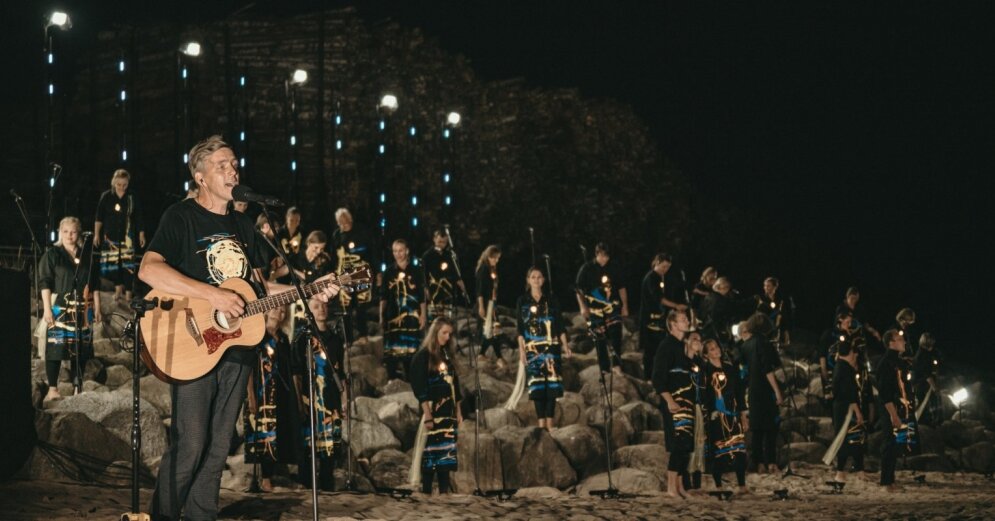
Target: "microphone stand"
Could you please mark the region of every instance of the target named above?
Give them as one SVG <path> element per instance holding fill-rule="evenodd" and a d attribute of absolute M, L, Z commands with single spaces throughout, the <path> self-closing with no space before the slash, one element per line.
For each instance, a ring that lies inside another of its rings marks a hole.
<path fill-rule="evenodd" d="M 74 318 L 74 325 L 75 349 L 71 363 L 75 370 L 73 379 L 74 395 L 82 393 L 82 383 L 83 377 L 80 357 L 84 342 L 83 327 L 86 323 L 86 319 L 83 315 L 85 309 L 81 297 L 85 297 L 85 292 L 81 296 L 78 289 L 80 272 L 80 268 L 83 262 L 87 262 L 87 276 L 86 281 L 90 280 L 93 261 L 92 256 L 92 248 L 89 260 L 85 254 L 88 244 L 92 247 L 92 241 L 87 234 L 82 234 L 82 244 L 78 249 L 72 285 L 73 305 L 75 309 Z M 90 291 L 96 291 L 92 287 Z"/>
<path fill-rule="evenodd" d="M 12 194 L 14 197 L 15 203 L 29 232 L 31 241 L 32 257 L 32 301 L 36 302 L 35 311 L 43 315 L 42 305 L 40 298 L 38 268 L 38 256 L 41 251 L 41 247 L 35 235 L 25 208 L 23 200 L 20 196 L 14 193 L 12 188 Z"/>
<path fill-rule="evenodd" d="M 475 395 L 474 404 L 475 409 L 474 426 L 474 474 L 475 488 L 473 495 L 481 497 L 487 497 L 480 487 L 479 470 L 480 465 L 479 450 L 479 425 L 482 419 L 481 410 L 481 391 L 479 375 L 479 367 L 477 363 L 477 357 L 473 337 L 476 335 L 472 335 L 468 347 L 468 354 L 469 364 L 474 374 Z M 463 281 L 463 278 L 458 258 L 448 225 L 443 225 L 446 234 L 455 270 L 459 281 Z M 466 290 L 463 286 L 461 289 L 464 299 L 467 304 L 468 322 L 472 312 L 472 303 Z"/>
<path fill-rule="evenodd" d="M 309 423 L 311 435 L 310 452 L 310 460 L 312 508 L 312 521 L 318 521 L 317 466 L 317 459 L 316 438 L 317 434 L 316 415 L 316 401 L 314 377 L 314 357 L 308 342 L 306 356 L 308 376 L 309 408 Z M 324 352 L 329 352 L 318 332 L 317 322 L 309 306 L 307 296 L 304 291 L 300 280 L 295 271 L 290 268 L 289 275 L 292 283 L 302 303 L 307 321 L 302 328 L 302 333 L 308 337 L 315 338 Z M 291 266 L 285 252 L 279 248 L 267 237 L 257 230 L 257 235 L 263 239 L 278 255 L 287 267 Z M 265 212 L 269 211 L 268 205 L 261 203 Z"/>
<path fill-rule="evenodd" d="M 537 266 L 536 259 L 536 253 L 534 235 L 534 228 L 530 226 L 528 228 L 530 239 L 531 252 L 531 256 L 532 266 Z"/>
<path fill-rule="evenodd" d="M 347 475 L 345 486 L 345 490 L 356 493 L 360 492 L 354 479 L 355 475 L 353 464 L 351 441 L 351 424 L 353 415 L 355 411 L 354 391 L 352 386 L 351 369 L 351 358 L 349 337 L 350 335 L 347 329 L 347 324 L 346 317 L 348 313 L 348 309 L 343 309 L 340 313 L 336 313 L 341 335 L 343 340 L 344 368 L 346 379 L 343 385 L 347 392 L 346 409 L 347 413 L 345 418 L 346 428 L 346 437 L 349 437 L 350 443 L 346 445 Z"/>
<path fill-rule="evenodd" d="M 134 311 L 134 317 L 125 325 L 123 337 L 133 335 L 132 354 L 132 393 L 133 391 L 131 440 L 132 456 L 131 511 L 126 518 L 130 521 L 147 520 L 148 516 L 141 513 L 139 506 L 139 493 L 141 440 L 140 373 L 141 363 L 140 358 L 141 346 L 140 320 L 144 317 L 146 312 L 155 309 L 158 305 L 158 297 L 150 301 L 145 301 L 141 297 L 133 299 L 130 306 Z"/>

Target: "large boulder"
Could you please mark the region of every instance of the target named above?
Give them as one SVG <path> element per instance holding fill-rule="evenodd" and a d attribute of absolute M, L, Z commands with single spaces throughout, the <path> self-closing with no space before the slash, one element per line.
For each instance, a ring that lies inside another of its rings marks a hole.
<path fill-rule="evenodd" d="M 931 453 L 926 453 L 914 456 L 911 456 L 904 460 L 900 457 L 896 463 L 904 466 L 904 469 L 926 472 L 952 472 L 954 469 L 954 465 L 946 455 Z"/>
<path fill-rule="evenodd" d="M 661 446 L 665 446 L 665 433 L 661 430 L 659 431 L 647 431 L 639 433 L 635 441 L 638 444 L 653 444 Z"/>
<path fill-rule="evenodd" d="M 653 474 L 647 471 L 631 468 L 620 468 L 612 472 L 612 485 L 622 493 L 644 495 L 652 495 L 659 494 L 662 489 L 664 483 Z M 608 488 L 608 473 L 602 473 L 587 478 L 576 487 L 576 495 L 586 498 L 592 490 L 604 490 Z"/>
<path fill-rule="evenodd" d="M 642 400 L 654 406 L 659 407 L 661 403 L 662 399 L 653 387 L 652 383 L 638 378 L 629 379 L 637 389 Z"/>
<path fill-rule="evenodd" d="M 516 427 L 522 427 L 522 421 L 516 412 L 500 407 L 483 410 L 484 419 L 484 423 L 490 431 L 494 431 L 508 425 Z"/>
<path fill-rule="evenodd" d="M 579 424 L 573 424 L 553 431 L 552 437 L 571 465 L 577 472 L 579 476 L 588 476 L 606 470 L 605 449 L 602 432 L 588 426 Z"/>
<path fill-rule="evenodd" d="M 152 404 L 158 411 L 162 417 L 170 417 L 172 404 L 171 393 L 171 386 L 151 374 L 140 379 L 140 395 L 142 399 Z"/>
<path fill-rule="evenodd" d="M 630 376 L 641 379 L 644 375 L 643 368 L 643 354 L 640 352 L 626 352 L 621 355 L 621 366 L 624 373 Z"/>
<path fill-rule="evenodd" d="M 658 408 L 642 401 L 637 401 L 620 406 L 618 410 L 627 416 L 635 432 L 639 433 L 646 430 L 655 431 L 663 429 L 663 416 Z"/>
<path fill-rule="evenodd" d="M 551 486 L 561 489 L 574 485 L 577 480 L 576 472 L 547 431 L 538 428 L 506 426 L 494 432 L 494 436 L 498 439 L 505 468 L 505 478 L 509 487 L 517 488 L 535 486 Z"/>
<path fill-rule="evenodd" d="M 36 418 L 36 429 L 39 441 L 44 442 L 58 450 L 45 450 L 45 458 L 36 458 L 40 461 L 32 463 L 33 467 L 28 473 L 43 475 L 42 468 L 34 468 L 35 463 L 41 467 L 48 464 L 64 463 L 63 459 L 70 457 L 64 452 L 83 454 L 92 459 L 94 465 L 102 464 L 106 466 L 115 461 L 130 460 L 131 456 L 130 444 L 108 429 L 98 421 L 80 411 L 68 409 L 42 411 Z"/>
<path fill-rule="evenodd" d="M 350 357 L 350 369 L 349 374 L 358 378 L 353 379 L 363 384 L 369 389 L 377 389 L 383 386 L 388 382 L 386 369 L 381 364 L 379 359 L 372 355 L 361 355 L 359 356 Z"/>
<path fill-rule="evenodd" d="M 378 398 L 374 398 L 366 396 L 359 396 L 354 399 L 355 411 L 355 419 L 366 421 L 369 421 L 375 418 L 379 418 L 378 413 L 383 406 L 385 402 Z"/>
<path fill-rule="evenodd" d="M 953 420 L 942 423 L 937 430 L 945 445 L 957 449 L 963 448 L 971 444 L 972 438 L 969 428 L 966 422 Z"/>
<path fill-rule="evenodd" d="M 481 410 L 503 406 L 510 396 L 514 387 L 513 383 L 500 380 L 482 371 L 480 377 L 481 402 L 480 406 Z M 475 395 L 475 383 L 472 377 L 461 379 L 462 391 L 465 398 L 472 399 Z"/>
<path fill-rule="evenodd" d="M 401 444 L 392 431 L 377 418 L 367 421 L 353 420 L 351 426 L 352 432 L 350 438 L 348 429 L 343 429 L 343 439 L 352 445 L 352 449 L 357 458 L 369 458 L 381 450 L 390 449 L 401 449 Z"/>
<path fill-rule="evenodd" d="M 54 412 L 79 412 L 101 425 L 120 440 L 130 446 L 133 414 L 132 404 L 133 398 L 129 388 L 107 393 L 87 393 L 68 397 L 58 402 L 50 410 Z M 169 442 L 158 410 L 142 398 L 140 402 L 141 413 L 140 422 L 142 433 L 141 457 L 146 464 L 161 456 Z M 130 455 L 119 459 L 131 459 Z"/>
<path fill-rule="evenodd" d="M 397 401 L 382 400 L 383 404 L 377 413 L 378 418 L 393 432 L 395 436 L 401 443 L 404 450 L 409 449 L 413 444 L 421 419 L 421 415 L 408 405 Z"/>
<path fill-rule="evenodd" d="M 832 443 L 837 433 L 833 426 L 832 418 L 828 417 L 814 417 L 810 419 L 814 427 L 812 434 L 813 441 L 817 441 L 826 444 L 827 446 Z"/>
<path fill-rule="evenodd" d="M 962 459 L 965 469 L 971 471 L 985 473 L 995 471 L 995 449 L 991 441 L 981 441 L 965 447 L 962 451 Z"/>
<path fill-rule="evenodd" d="M 565 392 L 563 397 L 557 401 L 557 413 L 554 424 L 560 427 L 579 423 L 583 425 L 586 421 L 586 405 L 583 398 L 579 393 L 569 392 Z"/>
<path fill-rule="evenodd" d="M 379 393 L 383 396 L 400 393 L 407 393 L 411 394 L 413 392 L 410 383 L 399 379 L 391 379 L 384 385 L 378 389 Z"/>
<path fill-rule="evenodd" d="M 376 487 L 400 488 L 408 484 L 408 475 L 411 464 L 411 457 L 405 453 L 392 449 L 387 449 L 376 453 L 370 461 L 370 469 L 369 474 L 371 480 Z"/>
<path fill-rule="evenodd" d="M 105 385 L 113 389 L 127 385 L 130 390 L 130 385 L 132 382 L 132 372 L 126 367 L 119 365 L 115 365 L 106 368 L 106 378 Z"/>
<path fill-rule="evenodd" d="M 613 450 L 629 444 L 635 432 L 626 414 L 616 409 L 611 416 L 611 425 L 610 434 L 611 446 Z M 588 425 L 596 429 L 600 432 L 604 429 L 606 417 L 605 408 L 600 406 L 593 406 L 588 408 L 586 413 Z"/>
<path fill-rule="evenodd" d="M 617 468 L 633 468 L 650 472 L 661 480 L 665 480 L 669 455 L 664 447 L 654 444 L 641 444 L 622 447 L 615 451 L 612 464 Z"/>
<path fill-rule="evenodd" d="M 222 474 L 221 487 L 223 489 L 242 492 L 248 489 L 252 482 L 253 470 L 253 465 L 245 462 L 244 454 L 228 455 L 225 468 Z"/>
<path fill-rule="evenodd" d="M 827 448 L 825 444 L 818 442 L 803 442 L 801 443 L 793 443 L 788 446 L 783 447 L 779 454 L 779 462 L 783 467 L 789 459 L 792 463 L 801 462 L 813 464 L 821 464 L 821 458 L 825 455 Z"/>
<path fill-rule="evenodd" d="M 457 492 L 464 494 L 471 494 L 477 487 L 475 476 L 474 432 L 472 421 L 464 421 L 457 440 L 458 469 L 453 478 L 453 483 Z M 477 455 L 480 463 L 479 486 L 481 490 L 496 490 L 506 488 L 502 480 L 502 460 L 501 453 L 497 439 L 491 434 L 481 430 L 478 434 L 479 445 L 480 449 Z"/>

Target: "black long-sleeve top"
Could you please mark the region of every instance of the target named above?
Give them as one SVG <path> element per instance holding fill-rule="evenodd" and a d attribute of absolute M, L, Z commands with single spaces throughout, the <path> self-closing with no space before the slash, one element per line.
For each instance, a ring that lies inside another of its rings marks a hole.
<path fill-rule="evenodd" d="M 339 263 L 345 263 L 344 269 L 357 265 L 356 259 L 368 263 L 375 273 L 380 270 L 380 251 L 375 240 L 367 230 L 354 223 L 349 232 L 343 232 L 339 227 L 332 233 L 329 245 L 333 255 L 333 260 L 336 272 L 340 272 L 343 267 Z"/>
<path fill-rule="evenodd" d="M 430 367 L 430 357 L 427 349 L 423 347 L 418 350 L 413 356 L 411 362 L 409 376 L 410 383 L 414 394 L 419 403 L 428 402 L 432 402 L 434 398 L 430 395 L 429 382 L 429 378 L 430 374 L 438 374 L 438 368 L 434 367 Z M 453 376 L 453 387 L 456 402 L 462 401 L 462 395 L 460 382 L 455 367 L 444 350 L 441 354 L 442 361 L 448 366 L 449 371 Z"/>
<path fill-rule="evenodd" d="M 497 267 L 491 267 L 490 264 L 485 262 L 479 266 L 475 273 L 476 291 L 477 296 L 481 298 L 486 302 L 492 300 L 497 300 L 498 285 L 499 281 Z"/>
<path fill-rule="evenodd" d="M 95 221 L 102 224 L 101 233 L 108 239 L 116 243 L 123 242 L 126 236 L 131 236 L 133 240 L 138 237 L 139 233 L 145 230 L 142 208 L 137 199 L 130 191 L 126 191 L 123 197 L 118 197 L 115 191 L 111 189 L 103 192 L 98 202 Z"/>
<path fill-rule="evenodd" d="M 684 297 L 682 289 L 679 283 L 666 275 L 662 276 L 652 269 L 643 278 L 640 288 L 640 298 L 639 325 L 641 329 L 648 329 L 656 331 L 666 331 L 665 318 L 669 310 L 663 303 L 663 298 L 675 303 L 684 303 Z"/>
<path fill-rule="evenodd" d="M 671 370 L 675 368 L 690 370 L 692 360 L 686 356 L 684 342 L 676 338 L 672 334 L 668 334 L 661 342 L 657 348 L 652 376 L 653 386 L 657 393 L 672 392 L 675 387 Z"/>
<path fill-rule="evenodd" d="M 847 362 L 841 360 L 834 372 L 832 384 L 834 401 L 848 406 L 851 404 L 861 405 L 861 396 L 860 387 L 857 380 L 858 376 L 857 370 Z"/>
<path fill-rule="evenodd" d="M 894 350 L 888 349 L 885 355 L 881 357 L 875 371 L 875 376 L 878 392 L 878 396 L 882 404 L 892 403 L 895 405 L 900 418 L 904 418 L 914 410 L 914 394 L 911 387 L 911 379 L 909 371 L 909 364 Z M 908 401 L 909 408 L 905 409 L 902 401 L 903 397 Z"/>

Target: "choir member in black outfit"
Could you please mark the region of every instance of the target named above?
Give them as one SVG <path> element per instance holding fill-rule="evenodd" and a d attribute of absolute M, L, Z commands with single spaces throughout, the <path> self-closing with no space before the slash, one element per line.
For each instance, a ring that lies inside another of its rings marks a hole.
<path fill-rule="evenodd" d="M 332 260 L 326 249 L 327 243 L 327 235 L 318 229 L 309 233 L 306 240 L 306 248 L 301 258 L 301 268 L 297 273 L 303 284 L 308 284 L 333 271 L 333 267 Z"/>
<path fill-rule="evenodd" d="M 767 315 L 775 329 L 775 335 L 774 340 L 780 341 L 782 345 L 786 345 L 790 344 L 790 307 L 786 305 L 785 299 L 778 293 L 779 287 L 779 280 L 774 277 L 767 277 L 763 283 L 763 294 L 756 297 L 757 303 L 756 311 Z"/>
<path fill-rule="evenodd" d="M 919 349 L 914 358 L 912 372 L 917 404 L 927 399 L 925 395 L 930 394 L 927 405 L 918 423 L 937 424 L 942 421 L 942 415 L 940 409 L 941 402 L 937 385 L 937 378 L 942 360 L 940 352 L 935 346 L 935 339 L 931 333 L 925 332 L 919 338 Z"/>
<path fill-rule="evenodd" d="M 701 317 L 703 324 L 702 331 L 706 336 L 717 339 L 726 348 L 732 345 L 732 336 L 731 331 L 732 325 L 747 317 L 752 312 L 754 303 L 751 299 L 740 299 L 733 291 L 731 282 L 725 277 L 719 277 L 713 286 L 713 292 L 706 296 L 702 302 Z"/>
<path fill-rule="evenodd" d="M 286 307 L 278 307 L 266 312 L 266 334 L 255 350 L 254 368 L 248 381 L 247 406 L 244 410 L 245 416 L 245 463 L 260 464 L 260 489 L 265 492 L 271 492 L 275 463 L 298 464 L 297 454 L 300 437 L 299 397 L 300 390 L 294 376 L 294 360 L 290 341 L 281 329 L 286 319 Z"/>
<path fill-rule="evenodd" d="M 896 321 L 894 327 L 906 340 L 906 351 L 903 356 L 909 360 L 913 360 L 918 350 L 918 340 L 912 330 L 913 327 L 916 322 L 916 312 L 910 308 L 902 308 L 896 315 Z"/>
<path fill-rule="evenodd" d="M 498 264 L 501 257 L 501 248 L 497 245 L 488 245 L 481 254 L 476 265 L 475 276 L 477 299 L 477 312 L 480 319 L 478 331 L 482 340 L 480 355 L 484 355 L 489 347 L 494 347 L 498 367 L 504 367 L 505 363 L 501 355 L 503 346 L 498 337 L 499 330 L 496 312 L 499 282 Z M 490 322 L 491 326 L 486 325 Z"/>
<path fill-rule="evenodd" d="M 739 333 L 743 341 L 742 354 L 747 370 L 747 383 L 750 424 L 753 435 L 751 457 L 756 462 L 758 471 L 774 473 L 778 471 L 776 452 L 777 438 L 780 420 L 779 407 L 783 400 L 783 395 L 773 372 L 780 366 L 780 360 L 775 348 L 765 337 L 771 327 L 765 315 L 755 314 L 741 324 Z"/>
<path fill-rule="evenodd" d="M 288 272 L 289 268 L 300 270 L 302 266 L 302 248 L 304 244 L 304 238 L 301 226 L 301 211 L 296 207 L 291 207 L 286 211 L 284 224 L 276 231 L 277 244 L 286 255 L 290 263 L 290 267 L 282 266 L 276 272 L 277 281 L 282 284 L 290 284 L 291 282 Z"/>
<path fill-rule="evenodd" d="M 412 357 L 421 343 L 427 317 L 427 291 L 425 281 L 424 270 L 410 262 L 410 252 L 406 241 L 398 238 L 392 245 L 392 251 L 395 261 L 384 273 L 380 298 L 380 323 L 384 333 L 384 361 L 390 378 L 401 378 L 402 370 L 406 374 Z"/>
<path fill-rule="evenodd" d="M 299 459 L 299 478 L 306 487 L 311 485 L 311 445 L 314 441 L 317 455 L 318 484 L 321 490 L 334 491 L 334 469 L 336 460 L 342 455 L 341 447 L 342 437 L 341 422 L 345 418 L 347 409 L 344 405 L 348 402 L 348 389 L 345 383 L 347 377 L 344 371 L 344 346 L 341 332 L 330 326 L 328 304 L 312 298 L 309 303 L 318 328 L 316 335 L 320 336 L 322 342 L 300 329 L 295 334 L 295 346 L 294 383 L 299 392 L 299 405 L 303 427 L 303 453 Z M 313 357 L 315 396 L 315 415 L 316 435 L 311 437 L 309 387 L 307 379 L 307 356 Z"/>
<path fill-rule="evenodd" d="M 843 312 L 847 311 L 851 313 L 853 317 L 853 328 L 862 328 L 879 341 L 881 341 L 881 335 L 866 319 L 862 306 L 859 307 L 860 293 L 857 287 L 851 287 L 846 290 L 844 301 L 836 308 L 835 316 L 839 316 Z"/>
<path fill-rule="evenodd" d="M 558 300 L 555 296 L 542 292 L 545 279 L 541 270 L 533 266 L 527 273 L 527 292 L 518 299 L 516 306 L 518 341 L 520 353 L 520 362 L 525 365 L 527 377 L 526 384 L 530 399 L 534 402 L 537 414 L 539 428 L 551 431 L 553 427 L 556 400 L 564 395 L 561 356 L 570 357 L 572 353 L 569 346 Z"/>
<path fill-rule="evenodd" d="M 746 448 L 745 435 L 749 428 L 749 421 L 745 396 L 745 386 L 740 377 L 739 370 L 723 359 L 723 354 L 720 344 L 714 339 L 707 339 L 704 343 L 704 351 L 707 361 L 705 375 L 704 403 L 708 411 L 707 429 L 708 447 L 708 461 L 716 488 L 722 488 L 722 474 L 732 469 L 735 473 L 740 493 L 749 493 L 746 484 Z"/>
<path fill-rule="evenodd" d="M 691 292 L 690 297 L 691 301 L 690 304 L 695 313 L 696 317 L 700 318 L 702 314 L 702 304 L 705 298 L 713 292 L 713 287 L 719 276 L 716 268 L 709 266 L 704 269 L 699 280 L 695 285 Z"/>
<path fill-rule="evenodd" d="M 91 340 L 91 325 L 102 321 L 100 302 L 98 270 L 94 266 L 94 256 L 85 254 L 88 250 L 80 240 L 81 223 L 78 218 L 69 216 L 62 219 L 59 224 L 59 240 L 43 254 L 38 266 L 39 284 L 43 308 L 43 318 L 47 325 L 45 357 L 46 372 L 49 388 L 44 401 L 60 398 L 58 379 L 63 360 L 70 360 L 70 370 L 75 381 L 77 374 L 77 364 L 80 372 L 84 370 L 87 362 L 94 355 Z M 77 322 L 77 310 L 81 310 L 83 315 Z M 78 356 L 77 360 L 73 360 L 74 355 Z"/>
<path fill-rule="evenodd" d="M 884 333 L 883 340 L 887 351 L 877 364 L 875 372 L 879 400 L 883 404 L 884 412 L 881 416 L 881 426 L 887 435 L 881 451 L 881 471 L 880 484 L 891 492 L 899 490 L 894 486 L 896 461 L 899 454 L 914 455 L 918 453 L 919 445 L 915 415 L 915 399 L 908 362 L 903 357 L 906 343 L 905 338 L 893 329 Z"/>
<path fill-rule="evenodd" d="M 433 234 L 433 246 L 423 254 L 421 262 L 426 274 L 429 294 L 428 301 L 428 312 L 430 320 L 440 316 L 454 317 L 455 307 L 458 294 L 464 294 L 466 289 L 463 281 L 459 279 L 455 266 L 455 260 L 445 230 L 435 230 Z"/>
<path fill-rule="evenodd" d="M 695 421 L 694 408 L 697 402 L 696 391 L 691 376 L 692 370 L 696 367 L 692 360 L 691 346 L 683 342 L 689 327 L 689 320 L 686 313 L 674 310 L 668 313 L 666 320 L 668 333 L 659 346 L 654 362 L 652 381 L 654 390 L 662 396 L 661 411 L 663 416 L 666 447 L 670 454 L 668 462 L 667 482 L 668 494 L 673 497 L 687 498 L 687 493 L 681 476 L 687 472 L 691 454 L 694 449 L 694 425 Z"/>
<path fill-rule="evenodd" d="M 595 259 L 582 265 L 576 277 L 577 299 L 581 313 L 588 322 L 590 330 L 594 332 L 599 364 L 602 371 L 608 371 L 610 365 L 620 367 L 620 358 L 622 338 L 622 318 L 629 316 L 627 293 L 623 274 L 617 263 L 612 263 L 608 245 L 600 241 L 595 247 Z M 609 343 L 612 350 L 612 364 L 609 363 Z"/>
<path fill-rule="evenodd" d="M 866 379 L 862 377 L 858 363 L 858 352 L 850 342 L 842 344 L 837 355 L 837 368 L 833 376 L 832 386 L 835 399 L 833 403 L 833 423 L 835 431 L 840 431 L 846 425 L 847 431 L 843 444 L 837 454 L 835 482 L 845 482 L 847 470 L 846 464 L 849 459 L 853 461 L 853 469 L 856 473 L 864 470 L 863 466 L 866 437 L 866 427 L 862 411 L 864 394 L 863 389 Z M 848 413 L 852 416 L 847 422 Z"/>
<path fill-rule="evenodd" d="M 340 274 L 363 265 L 369 265 L 372 272 L 376 273 L 376 287 L 382 286 L 381 261 L 376 241 L 366 229 L 354 223 L 353 217 L 348 209 L 339 207 L 334 214 L 338 227 L 332 234 L 330 243 L 335 273 Z M 336 313 L 345 312 L 347 333 L 351 342 L 354 328 L 358 335 L 356 340 L 363 341 L 368 333 L 366 314 L 373 301 L 373 288 L 351 293 L 343 291 L 332 305 L 332 311 Z"/>
<path fill-rule="evenodd" d="M 666 314 L 673 309 L 684 311 L 689 307 L 683 302 L 683 297 L 677 284 L 667 279 L 667 275 L 672 265 L 672 258 L 667 253 L 659 253 L 654 258 L 651 265 L 651 270 L 645 275 L 641 284 L 640 299 L 639 328 L 639 347 L 643 354 L 644 378 L 648 380 L 652 379 L 653 364 L 656 348 L 667 333 L 665 322 Z"/>
<path fill-rule="evenodd" d="M 836 318 L 836 325 L 824 333 L 820 343 L 819 364 L 824 396 L 827 401 L 832 401 L 833 397 L 831 385 L 836 364 L 836 357 L 840 344 L 849 344 L 856 333 L 852 327 L 853 317 L 849 311 L 844 311 Z"/>
<path fill-rule="evenodd" d="M 130 175 L 127 170 L 119 169 L 114 172 L 111 181 L 111 189 L 103 192 L 98 202 L 94 230 L 94 246 L 101 250 L 101 273 L 115 285 L 114 299 L 131 301 L 134 276 L 137 265 L 137 248 L 145 248 L 146 240 L 142 207 L 134 194 L 128 190 Z"/>
<path fill-rule="evenodd" d="M 450 473 L 458 470 L 458 432 L 463 420 L 460 405 L 462 399 L 461 388 L 454 364 L 450 358 L 449 350 L 453 348 L 453 337 L 454 327 L 452 321 L 445 317 L 439 317 L 434 320 L 422 345 L 411 362 L 411 380 L 412 390 L 422 410 L 422 420 L 428 433 L 421 460 L 422 493 L 431 494 L 434 478 L 438 475 L 439 495 L 450 493 Z"/>

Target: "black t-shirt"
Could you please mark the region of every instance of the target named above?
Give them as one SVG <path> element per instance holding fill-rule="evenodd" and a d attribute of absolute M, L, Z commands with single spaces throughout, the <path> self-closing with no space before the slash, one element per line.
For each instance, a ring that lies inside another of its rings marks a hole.
<path fill-rule="evenodd" d="M 380 257 L 378 249 L 374 240 L 366 230 L 355 224 L 348 232 L 344 232 L 338 227 L 332 234 L 329 246 L 332 252 L 336 272 L 351 268 L 363 262 L 368 263 L 375 272 L 379 270 Z"/>
<path fill-rule="evenodd" d="M 690 359 L 686 356 L 684 342 L 680 340 L 668 333 L 658 346 L 654 362 L 654 367 L 652 375 L 652 383 L 655 390 L 659 393 L 672 391 L 671 378 L 670 370 L 682 363 L 690 367 Z M 681 368 L 687 368 L 682 365 Z"/>
<path fill-rule="evenodd" d="M 498 272 L 496 266 L 492 269 L 489 263 L 484 263 L 479 266 L 475 273 L 476 287 L 477 296 L 483 299 L 485 302 L 497 299 L 498 277 Z"/>
<path fill-rule="evenodd" d="M 230 278 L 242 278 L 250 281 L 252 268 L 265 265 L 261 246 L 255 237 L 253 223 L 245 214 L 229 210 L 228 215 L 217 215 L 204 208 L 191 198 L 170 206 L 164 213 L 158 229 L 147 249 L 162 255 L 167 264 L 186 276 L 216 286 Z M 231 349 L 225 357 L 234 357 L 243 362 L 251 361 L 253 353 L 250 349 Z"/>
<path fill-rule="evenodd" d="M 684 303 L 683 292 L 680 283 L 668 274 L 661 277 L 656 271 L 650 270 L 643 278 L 640 290 L 640 302 L 639 323 L 642 328 L 650 327 L 655 330 L 666 331 L 665 320 L 666 315 L 669 310 L 662 302 L 664 298 L 675 303 Z"/>
<path fill-rule="evenodd" d="M 138 237 L 138 233 L 144 231 L 144 224 L 140 205 L 135 197 L 130 191 L 126 191 L 124 197 L 119 198 L 114 190 L 108 190 L 102 193 L 98 203 L 95 221 L 102 223 L 101 233 L 108 239 L 116 243 L 124 242 L 126 236 L 131 238 L 133 242 Z"/>

